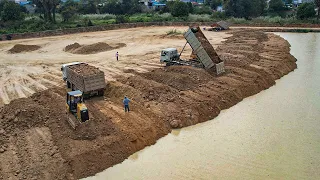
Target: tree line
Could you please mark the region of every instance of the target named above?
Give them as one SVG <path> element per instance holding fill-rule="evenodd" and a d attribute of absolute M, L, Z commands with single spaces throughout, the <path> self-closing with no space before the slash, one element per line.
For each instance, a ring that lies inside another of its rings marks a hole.
<path fill-rule="evenodd" d="M 224 16 L 250 19 L 256 17 L 268 15 L 275 16 L 284 16 L 289 9 L 285 4 L 291 4 L 293 0 L 270 0 L 268 4 L 266 0 L 206 0 L 204 5 L 200 6 L 195 6 L 191 3 L 185 3 L 178 0 L 174 1 L 170 1 L 162 0 L 161 2 L 166 4 L 165 8 L 155 9 L 160 13 L 170 13 L 175 17 L 183 17 L 187 16 L 191 13 L 198 14 L 212 14 L 215 9 L 219 6 L 223 7 L 226 12 L 223 12 Z M 143 12 L 145 6 L 140 4 L 138 0 L 90 0 L 80 0 L 80 2 L 76 2 L 72 0 L 68 0 L 64 3 L 59 0 L 32 0 L 32 3 L 36 5 L 37 14 L 38 12 L 41 18 L 50 23 L 56 23 L 56 13 L 60 13 L 63 17 L 63 21 L 68 21 L 77 14 L 100 14 L 107 13 L 117 15 L 129 15 Z M 4 0 L 0 2 L 0 20 L 4 22 L 9 21 L 23 20 L 26 13 L 26 9 L 11 1 Z M 314 3 L 307 3 L 301 4 L 295 12 L 294 16 L 300 19 L 304 19 L 314 17 L 316 13 L 314 8 L 317 7 L 319 12 L 320 8 L 320 0 L 314 0 Z"/>

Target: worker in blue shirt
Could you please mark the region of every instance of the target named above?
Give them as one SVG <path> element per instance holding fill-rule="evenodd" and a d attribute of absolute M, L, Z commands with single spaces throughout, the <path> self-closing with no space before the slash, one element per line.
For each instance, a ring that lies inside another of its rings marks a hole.
<path fill-rule="evenodd" d="M 129 105 L 130 99 L 129 99 L 125 96 L 123 101 L 125 112 L 129 111 L 127 112 L 131 111 L 129 109 Z"/>

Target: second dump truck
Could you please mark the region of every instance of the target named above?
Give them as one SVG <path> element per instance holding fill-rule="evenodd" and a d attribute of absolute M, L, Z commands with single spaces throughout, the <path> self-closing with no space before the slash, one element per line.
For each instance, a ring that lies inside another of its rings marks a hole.
<path fill-rule="evenodd" d="M 97 95 L 99 96 L 103 96 L 106 85 L 104 72 L 93 66 L 86 64 L 88 63 L 77 62 L 73 62 L 75 63 L 64 64 L 62 65 L 61 70 L 63 74 L 63 79 L 66 83 L 68 88 L 70 88 L 73 90 L 79 90 L 83 92 L 83 94 L 84 98 L 88 98 L 88 97 Z"/>

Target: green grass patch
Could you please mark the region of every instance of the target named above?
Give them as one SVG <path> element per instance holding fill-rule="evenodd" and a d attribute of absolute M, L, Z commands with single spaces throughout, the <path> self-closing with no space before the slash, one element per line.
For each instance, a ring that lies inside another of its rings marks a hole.
<path fill-rule="evenodd" d="M 184 34 L 184 32 L 176 30 L 177 29 L 173 29 L 171 30 L 166 32 L 167 35 L 180 35 Z"/>

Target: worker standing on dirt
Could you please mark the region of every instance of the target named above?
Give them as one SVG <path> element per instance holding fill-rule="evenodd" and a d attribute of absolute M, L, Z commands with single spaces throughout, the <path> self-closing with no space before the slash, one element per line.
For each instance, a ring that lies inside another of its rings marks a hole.
<path fill-rule="evenodd" d="M 123 101 L 125 112 L 129 111 L 128 112 L 130 111 L 129 106 L 130 99 L 129 99 L 125 96 Z"/>
<path fill-rule="evenodd" d="M 116 56 L 115 54 L 117 61 L 118 61 L 119 54 L 120 53 L 116 52 Z"/>

